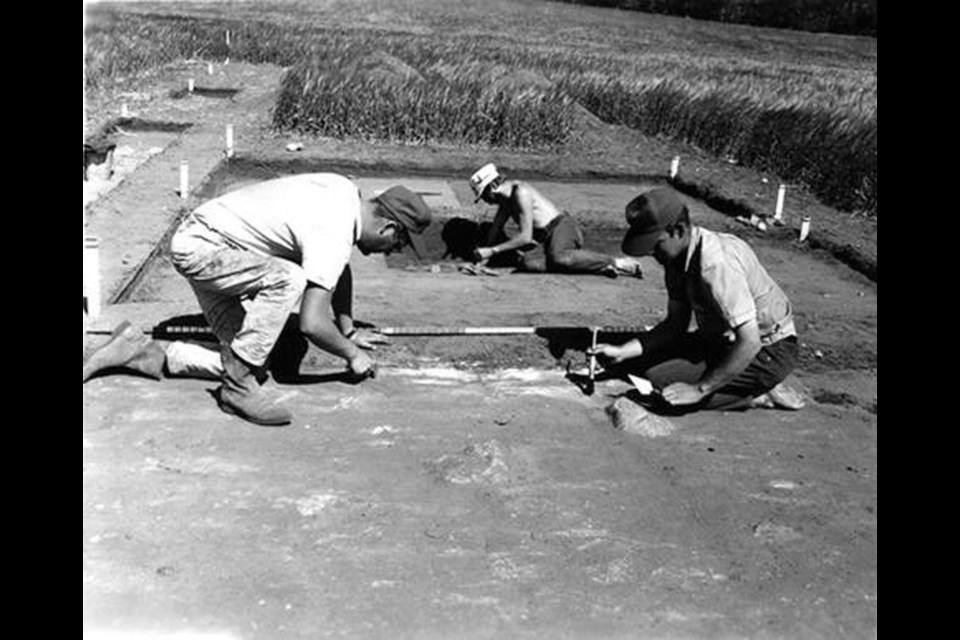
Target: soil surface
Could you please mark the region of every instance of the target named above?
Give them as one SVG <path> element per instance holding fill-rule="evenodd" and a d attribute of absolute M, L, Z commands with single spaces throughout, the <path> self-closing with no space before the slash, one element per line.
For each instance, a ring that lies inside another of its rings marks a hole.
<path fill-rule="evenodd" d="M 762 232 L 685 195 L 696 223 L 745 236 L 796 307 L 803 362 L 791 381 L 809 396 L 800 412 L 763 410 L 670 417 L 668 430 L 617 430 L 606 409 L 630 390 L 620 381 L 601 382 L 589 397 L 563 373 L 584 368 L 587 328 L 653 325 L 663 313 L 667 299 L 659 266 L 648 260 L 643 278 L 514 274 L 502 266 L 497 276 L 466 276 L 443 244 L 442 229 L 451 220 L 488 221 L 493 211 L 473 201 L 465 177 L 490 159 L 533 184 L 581 220 L 590 247 L 613 252 L 620 240 L 623 204 L 642 190 L 664 183 L 671 157 L 682 153 L 685 176 L 698 176 L 737 199 L 771 211 L 779 181 L 593 121 L 576 147 L 557 153 L 523 154 L 437 147 L 413 148 L 281 136 L 268 129 L 280 68 L 196 63 L 170 67 L 122 94 L 89 97 L 84 137 L 108 131 L 117 143 L 113 176 L 94 170 L 84 186 L 84 234 L 100 238 L 101 288 L 106 304 L 99 318 L 84 317 L 84 351 L 96 347 L 122 318 L 146 329 L 199 312 L 190 289 L 165 260 L 164 238 L 181 214 L 204 199 L 252 180 L 298 171 L 337 170 L 355 175 L 364 193 L 402 182 L 422 192 L 438 214 L 426 260 L 354 256 L 356 317 L 382 327 L 528 326 L 579 329 L 500 337 L 397 337 L 376 352 L 380 375 L 357 386 L 338 381 L 342 363 L 313 349 L 302 367 L 303 379 L 277 384 L 296 420 L 286 429 L 257 428 L 220 412 L 211 397 L 213 382 L 108 376 L 92 380 L 83 387 L 83 629 L 90 638 L 189 632 L 227 638 L 414 637 L 514 638 L 699 637 L 876 637 L 877 627 L 877 336 L 876 225 L 830 211 L 830 234 L 872 259 L 872 279 L 835 257 L 825 244 L 796 242 L 799 215 L 824 208 L 799 193 L 785 212 L 785 225 Z M 235 154 L 225 159 L 225 127 L 234 126 Z M 189 166 L 189 193 L 178 193 L 183 160 Z M 202 92 L 182 92 L 189 77 Z"/>

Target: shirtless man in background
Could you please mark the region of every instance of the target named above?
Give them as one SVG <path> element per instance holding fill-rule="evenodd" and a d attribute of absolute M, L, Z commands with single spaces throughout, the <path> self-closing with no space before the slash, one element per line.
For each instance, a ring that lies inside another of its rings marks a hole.
<path fill-rule="evenodd" d="M 638 277 L 642 274 L 639 261 L 630 257 L 617 257 L 585 249 L 583 234 L 575 218 L 569 213 L 562 211 L 526 182 L 505 179 L 494 164 L 486 164 L 472 175 L 469 181 L 477 199 L 499 207 L 484 244 L 473 253 L 477 263 L 484 264 L 496 255 L 512 251 L 518 252 L 518 270 L 532 272 L 587 273 L 616 277 L 619 273 Z M 503 228 L 508 220 L 513 220 L 519 227 L 519 234 L 497 243 L 503 236 Z M 524 250 L 534 247 L 537 242 L 544 247 L 545 260 L 535 260 L 524 255 Z"/>

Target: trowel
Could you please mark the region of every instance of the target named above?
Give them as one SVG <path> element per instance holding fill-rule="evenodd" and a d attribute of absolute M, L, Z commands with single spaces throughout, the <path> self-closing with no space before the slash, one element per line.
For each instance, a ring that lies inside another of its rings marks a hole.
<path fill-rule="evenodd" d="M 643 396 L 649 396 L 659 392 L 653 385 L 653 383 L 648 379 L 631 374 L 628 374 L 628 378 L 637 391 Z"/>

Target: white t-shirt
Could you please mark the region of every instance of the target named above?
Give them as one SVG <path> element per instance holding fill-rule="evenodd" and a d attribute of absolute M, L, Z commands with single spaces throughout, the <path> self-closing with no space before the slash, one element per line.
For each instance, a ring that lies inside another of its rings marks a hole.
<path fill-rule="evenodd" d="M 194 211 L 196 217 L 229 240 L 252 251 L 289 260 L 301 265 L 309 281 L 332 290 L 349 260 L 353 246 L 360 235 L 361 227 L 360 210 L 361 201 L 358 187 L 345 177 L 330 172 L 298 175 L 271 180 L 238 189 L 203 204 Z"/>

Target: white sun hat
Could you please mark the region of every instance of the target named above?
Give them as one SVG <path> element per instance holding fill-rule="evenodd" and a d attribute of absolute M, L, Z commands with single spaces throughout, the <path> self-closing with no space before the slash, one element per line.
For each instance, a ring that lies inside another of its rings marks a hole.
<path fill-rule="evenodd" d="M 488 163 L 475 172 L 470 178 L 469 182 L 476 196 L 475 202 L 479 200 L 486 187 L 500 175 L 496 167 L 493 163 Z"/>

